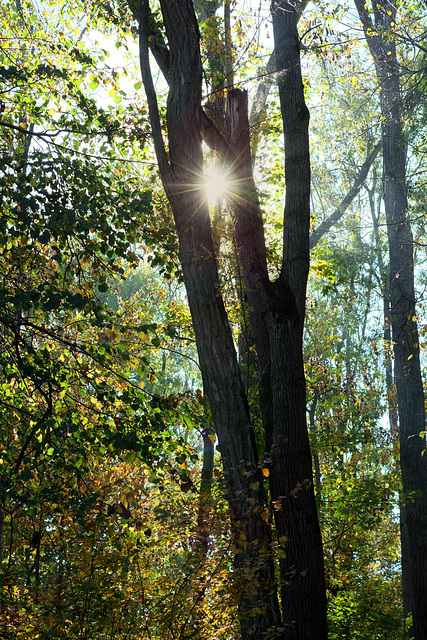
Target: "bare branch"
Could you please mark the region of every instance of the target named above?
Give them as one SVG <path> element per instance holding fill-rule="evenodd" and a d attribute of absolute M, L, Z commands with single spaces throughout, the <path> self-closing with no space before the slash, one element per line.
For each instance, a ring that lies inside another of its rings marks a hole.
<path fill-rule="evenodd" d="M 358 175 L 354 181 L 353 185 L 348 192 L 335 211 L 325 220 L 324 220 L 310 237 L 310 249 L 313 249 L 318 243 L 323 235 L 327 233 L 333 225 L 340 220 L 351 203 L 357 195 L 366 179 L 370 169 L 373 163 L 377 157 L 382 147 L 382 143 L 380 140 L 370 153 L 361 167 Z"/>
<path fill-rule="evenodd" d="M 139 25 L 139 52 L 141 73 L 147 100 L 154 144 L 161 175 L 167 176 L 170 170 L 169 163 L 163 139 L 159 112 L 157 98 L 152 76 L 149 58 L 149 47 L 148 43 L 149 31 L 149 4 L 148 0 L 140 0 Z"/>

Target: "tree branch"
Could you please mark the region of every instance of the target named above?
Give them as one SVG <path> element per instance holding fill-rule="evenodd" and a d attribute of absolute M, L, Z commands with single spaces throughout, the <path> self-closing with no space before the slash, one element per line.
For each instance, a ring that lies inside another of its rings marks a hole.
<path fill-rule="evenodd" d="M 275 50 L 273 50 L 265 68 L 267 73 L 265 81 L 260 83 L 257 88 L 256 94 L 253 100 L 249 121 L 250 126 L 254 125 L 260 116 L 264 108 L 272 85 L 274 81 L 274 74 L 276 71 L 276 59 Z M 301 0 L 295 2 L 295 6 L 297 15 L 297 22 L 300 18 L 309 1 L 310 0 Z"/>
<path fill-rule="evenodd" d="M 139 19 L 139 52 L 141 73 L 147 100 L 152 131 L 153 139 L 161 176 L 165 177 L 169 175 L 170 169 L 169 163 L 163 139 L 161 124 L 156 93 L 152 77 L 149 56 L 149 47 L 148 43 L 149 31 L 149 18 L 150 14 L 149 5 L 149 0 L 140 0 Z"/>
<path fill-rule="evenodd" d="M 368 175 L 370 168 L 377 157 L 382 147 L 382 143 L 380 140 L 370 153 L 361 167 L 359 173 L 354 182 L 353 185 L 335 211 L 325 220 L 321 223 L 310 237 L 310 249 L 313 249 L 318 243 L 324 234 L 328 232 L 332 226 L 340 220 L 351 203 L 359 192 Z"/>

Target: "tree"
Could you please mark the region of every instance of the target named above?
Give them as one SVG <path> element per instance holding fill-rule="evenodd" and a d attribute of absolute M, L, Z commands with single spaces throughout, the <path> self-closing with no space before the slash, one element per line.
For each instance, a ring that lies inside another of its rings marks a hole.
<path fill-rule="evenodd" d="M 173 398 L 168 398 L 160 411 L 158 397 L 142 388 L 151 374 L 148 362 L 154 350 L 160 346 L 164 334 L 144 309 L 124 304 L 113 310 L 101 302 L 115 278 L 119 280 L 139 261 L 131 245 L 143 242 L 142 228 L 147 230 L 146 255 L 153 237 L 162 235 L 161 206 L 155 228 L 151 221 L 152 188 L 141 189 L 140 174 L 118 154 L 112 135 L 115 117 L 86 97 L 81 85 L 102 74 L 85 46 L 75 46 L 75 26 L 67 13 L 52 12 L 51 20 L 60 19 L 60 29 L 26 3 L 3 3 L 0 9 L 1 31 L 8 35 L 0 51 L 0 77 L 2 84 L 0 164 L 0 374 L 0 618 L 3 637 L 67 637 L 67 605 L 75 614 L 71 632 L 76 637 L 87 637 L 87 625 L 106 630 L 110 624 L 115 631 L 141 612 L 141 603 L 124 596 L 116 574 L 126 567 L 126 552 L 117 558 L 119 540 L 109 548 L 106 542 L 117 528 L 107 516 L 122 520 L 114 508 L 130 501 L 129 491 L 120 495 L 110 492 L 104 464 L 130 466 L 134 477 L 144 461 L 163 467 L 168 456 L 179 449 L 176 465 L 185 463 L 189 449 L 176 428 L 172 437 L 165 425 L 182 421 Z M 90 139 L 93 122 L 105 128 L 95 150 Z M 108 599 L 112 608 L 130 605 L 120 620 L 106 614 Z M 96 594 L 96 570 L 106 578 L 95 605 L 88 593 Z M 172 264 L 163 259 L 156 251 L 157 265 Z M 128 535 L 129 549 L 135 547 L 135 535 Z M 23 59 L 22 42 L 31 43 Z M 166 241 L 172 257 L 174 238 Z M 62 34 L 53 38 L 55 29 Z"/>
<path fill-rule="evenodd" d="M 401 94 L 400 73 L 394 30 L 397 20 L 397 6 L 387 0 L 372 3 L 372 13 L 362 0 L 354 0 L 375 66 L 377 78 L 381 88 L 380 95 L 382 122 L 384 197 L 389 247 L 389 269 L 390 319 L 395 360 L 395 374 L 399 423 L 400 451 L 400 464 L 405 504 L 403 526 L 407 528 L 409 548 L 403 547 L 403 571 L 410 571 L 413 594 L 413 628 L 416 639 L 425 637 L 427 633 L 427 582 L 425 578 L 427 571 L 427 460 L 423 456 L 425 449 L 425 419 L 424 396 L 419 350 L 419 342 L 415 301 L 413 242 L 406 188 L 406 160 L 407 150 L 403 128 L 403 106 Z"/>
<path fill-rule="evenodd" d="M 202 109 L 202 70 L 198 24 L 190 1 L 161 2 L 162 22 L 156 33 L 164 29 L 168 50 L 159 51 L 153 31 L 153 21 L 148 2 L 143 1 L 138 12 L 141 68 L 160 174 L 173 213 L 179 241 L 179 252 L 203 377 L 224 467 L 235 535 L 236 565 L 241 583 L 240 620 L 242 638 L 260 638 L 271 632 L 281 638 L 326 638 L 326 606 L 321 539 L 312 484 L 311 458 L 305 415 L 306 405 L 302 347 L 306 287 L 309 262 L 309 227 L 310 171 L 308 141 L 309 112 L 305 104 L 301 73 L 296 6 L 272 6 L 276 65 L 284 130 L 286 198 L 283 228 L 283 255 L 280 276 L 272 282 L 268 274 L 262 214 L 253 177 L 246 92 L 234 87 L 227 91 L 227 126 L 221 131 Z M 208 209 L 200 183 L 203 172 L 202 129 L 206 142 L 220 153 L 233 183 L 230 196 L 234 236 L 242 269 L 257 360 L 259 399 L 266 441 L 260 459 L 229 323 L 222 298 Z M 168 147 L 164 143 L 158 103 L 150 69 L 149 54 L 150 43 L 168 81 L 169 90 L 166 114 Z M 266 504 L 263 478 L 268 476 L 277 537 L 284 550 L 279 561 L 283 622 L 280 615 L 271 553 L 270 513 Z"/>

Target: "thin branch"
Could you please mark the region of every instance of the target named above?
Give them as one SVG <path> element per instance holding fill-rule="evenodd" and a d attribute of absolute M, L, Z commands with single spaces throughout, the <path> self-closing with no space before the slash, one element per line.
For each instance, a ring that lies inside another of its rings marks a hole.
<path fill-rule="evenodd" d="M 170 167 L 163 138 L 157 98 L 152 76 L 149 58 L 149 47 L 148 43 L 149 31 L 149 4 L 148 0 L 140 0 L 139 23 L 139 53 L 141 73 L 147 100 L 154 144 L 161 176 L 169 176 L 170 172 Z"/>
<path fill-rule="evenodd" d="M 66 146 L 66 145 L 55 142 L 50 139 L 67 130 L 61 129 L 54 133 L 46 133 L 48 132 L 41 133 L 33 130 L 31 131 L 22 127 L 0 120 L 0 126 L 6 127 L 28 136 L 40 138 L 44 142 L 55 147 L 60 150 L 75 154 L 87 158 L 95 159 L 101 161 L 109 161 L 113 160 L 117 162 L 124 162 L 132 164 L 154 165 L 154 161 L 146 161 L 115 157 L 111 158 L 107 156 L 102 156 L 81 151 Z"/>
<path fill-rule="evenodd" d="M 331 227 L 341 219 L 347 209 L 359 192 L 366 179 L 370 169 L 373 163 L 377 157 L 382 147 L 382 143 L 380 140 L 370 153 L 363 164 L 351 188 L 335 211 L 325 220 L 324 220 L 310 237 L 310 249 L 313 249 L 318 243 L 323 235 L 329 231 Z"/>

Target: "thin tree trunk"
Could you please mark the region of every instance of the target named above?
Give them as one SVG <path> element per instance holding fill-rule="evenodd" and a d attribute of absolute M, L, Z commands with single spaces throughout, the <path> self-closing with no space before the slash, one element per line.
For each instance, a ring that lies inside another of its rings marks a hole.
<path fill-rule="evenodd" d="M 212 484 L 214 464 L 214 444 L 212 439 L 213 433 L 213 429 L 207 428 L 202 431 L 203 445 L 203 461 L 199 497 L 199 503 L 197 523 L 197 529 L 196 548 L 201 551 L 202 557 L 205 558 L 208 550 L 210 535 L 210 517 L 209 513 L 211 505 Z"/>
<path fill-rule="evenodd" d="M 392 346 L 390 316 L 390 300 L 388 286 L 388 271 L 383 262 L 379 233 L 379 210 L 376 216 L 373 198 L 373 193 L 369 190 L 369 196 L 380 275 L 383 299 L 383 337 L 385 354 L 384 361 L 385 374 L 390 432 L 394 443 L 398 437 L 399 428 L 398 421 L 398 414 L 396 398 L 396 386 L 394 380 L 391 352 Z M 400 498 L 399 514 L 401 545 L 402 598 L 403 602 L 403 610 L 405 621 L 414 607 L 414 597 L 410 559 L 410 550 L 406 518 L 406 511 L 404 499 Z M 396 460 L 396 466 L 400 471 L 399 460 Z"/>
<path fill-rule="evenodd" d="M 411 574 L 414 598 L 413 609 L 413 630 L 416 640 L 427 638 L 427 459 L 424 455 L 426 444 L 423 434 L 425 427 L 424 393 L 421 374 L 417 323 L 415 303 L 413 241 L 406 191 L 406 145 L 403 133 L 403 108 L 396 48 L 391 29 L 396 22 L 396 6 L 388 0 L 373 1 L 374 25 L 363 0 L 355 0 L 356 5 L 375 65 L 377 77 L 381 87 L 380 95 L 382 118 L 384 197 L 389 245 L 390 279 L 390 319 L 395 360 L 395 371 L 399 424 L 400 448 L 400 464 L 405 501 L 406 523 L 410 555 Z"/>

